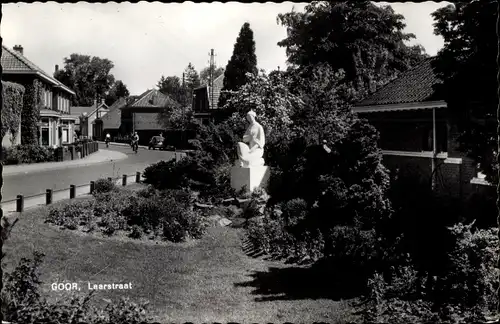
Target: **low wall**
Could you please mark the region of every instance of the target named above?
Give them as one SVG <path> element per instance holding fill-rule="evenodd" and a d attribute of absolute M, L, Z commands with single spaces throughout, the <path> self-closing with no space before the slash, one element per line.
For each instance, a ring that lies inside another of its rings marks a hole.
<path fill-rule="evenodd" d="M 83 142 L 85 143 L 72 144 L 57 148 L 55 153 L 57 158 L 55 160 L 59 162 L 62 161 L 74 160 L 78 159 L 83 158 L 98 151 L 99 150 L 98 146 L 98 142 Z"/>

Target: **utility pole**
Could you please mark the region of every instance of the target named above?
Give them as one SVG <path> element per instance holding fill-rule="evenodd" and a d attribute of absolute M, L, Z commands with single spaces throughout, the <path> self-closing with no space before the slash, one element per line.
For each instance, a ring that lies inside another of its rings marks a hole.
<path fill-rule="evenodd" d="M 214 53 L 214 49 L 211 49 L 209 56 L 210 56 L 210 67 L 209 65 L 210 73 L 210 89 L 211 109 L 215 109 L 214 102 L 214 78 L 215 66 Z"/>
<path fill-rule="evenodd" d="M 182 112 L 182 123 L 181 142 L 184 147 L 185 120 L 185 107 L 187 103 L 186 98 L 187 93 L 185 85 L 185 72 L 183 72 L 182 79 L 182 88 L 184 93 L 183 97 Z"/>

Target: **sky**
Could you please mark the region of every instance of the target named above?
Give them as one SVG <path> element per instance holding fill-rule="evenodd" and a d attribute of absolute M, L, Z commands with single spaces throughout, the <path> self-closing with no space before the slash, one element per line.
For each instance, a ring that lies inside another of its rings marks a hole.
<path fill-rule="evenodd" d="M 277 23 L 276 18 L 279 13 L 289 12 L 294 6 L 296 11 L 303 11 L 307 3 L 263 3 L 245 4 L 236 2 L 226 3 L 196 3 L 166 4 L 158 2 L 122 3 L 95 3 L 79 2 L 75 4 L 62 4 L 53 2 L 28 4 L 24 3 L 2 5 L 3 15 L 0 30 L 4 45 L 11 48 L 18 44 L 23 46 L 25 56 L 48 73 L 52 74 L 56 65 L 63 66 L 64 58 L 76 53 L 110 59 L 114 64 L 111 74 L 126 84 L 131 94 L 139 94 L 154 87 L 162 75 L 167 76 L 176 75 L 181 77 L 185 67 L 191 62 L 199 72 L 209 65 L 209 51 L 214 48 L 216 65 L 225 67 L 232 54 L 233 48 L 240 29 L 245 22 L 249 22 L 254 34 L 258 67 L 268 71 L 286 67 L 285 48 L 278 47 L 277 43 L 286 37 L 286 29 Z M 416 34 L 417 39 L 411 43 L 420 43 L 430 55 L 435 55 L 443 45 L 442 38 L 433 34 L 433 21 L 430 14 L 438 8 L 446 6 L 447 2 L 428 2 L 421 3 L 390 3 L 394 10 L 404 16 L 407 25 L 405 32 Z"/>

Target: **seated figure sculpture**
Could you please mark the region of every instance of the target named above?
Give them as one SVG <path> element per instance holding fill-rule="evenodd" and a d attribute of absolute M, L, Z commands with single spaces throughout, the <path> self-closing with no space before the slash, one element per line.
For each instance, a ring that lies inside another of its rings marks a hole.
<path fill-rule="evenodd" d="M 247 113 L 246 118 L 249 123 L 249 125 L 243 137 L 243 141 L 237 143 L 237 149 L 238 159 L 236 162 L 236 166 L 242 167 L 263 166 L 265 163 L 263 158 L 265 142 L 265 136 L 263 127 L 256 121 L 256 113 L 251 110 Z"/>

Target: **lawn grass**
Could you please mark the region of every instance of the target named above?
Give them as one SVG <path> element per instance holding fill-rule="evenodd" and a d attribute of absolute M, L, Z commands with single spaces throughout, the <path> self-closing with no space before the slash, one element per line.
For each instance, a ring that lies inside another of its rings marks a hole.
<path fill-rule="evenodd" d="M 337 301 L 306 294 L 294 294 L 294 287 L 301 287 L 300 276 L 288 282 L 286 277 L 274 277 L 276 273 L 293 271 L 284 264 L 247 256 L 243 250 L 244 234 L 242 229 L 226 227 L 211 227 L 201 240 L 177 244 L 165 242 L 137 241 L 121 237 L 106 238 L 68 230 L 61 230 L 44 222 L 47 212 L 46 206 L 23 212 L 5 245 L 4 271 L 10 272 L 22 257 L 31 257 L 34 250 L 42 251 L 46 256 L 41 268 L 42 295 L 52 300 L 64 299 L 71 295 L 87 294 L 87 282 L 98 283 L 132 283 L 134 289 L 122 291 L 101 291 L 94 294 L 93 302 L 101 305 L 103 299 L 115 300 L 121 296 L 130 298 L 134 301 L 144 298 L 150 301 L 152 317 L 159 322 L 228 322 L 233 321 L 242 323 L 257 322 L 305 322 L 322 321 L 332 323 L 345 323 L 352 320 L 348 303 L 344 301 Z M 62 292 L 53 292 L 50 287 L 53 282 L 79 282 L 82 291 Z M 76 199 L 90 199 L 84 196 Z"/>

